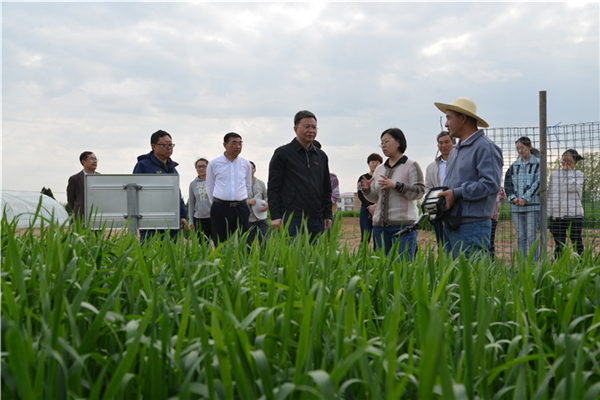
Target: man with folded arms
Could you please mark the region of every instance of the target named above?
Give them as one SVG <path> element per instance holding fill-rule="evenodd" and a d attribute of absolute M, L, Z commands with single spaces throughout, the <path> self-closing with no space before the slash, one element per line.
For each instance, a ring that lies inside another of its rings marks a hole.
<path fill-rule="evenodd" d="M 249 161 L 239 156 L 242 149 L 242 137 L 233 131 L 225 135 L 223 145 L 225 149 L 224 154 L 209 162 L 206 177 L 207 196 L 212 204 L 210 214 L 211 220 L 212 236 L 215 246 L 225 241 L 240 228 L 242 234 L 247 231 L 249 226 L 249 211 L 247 203 L 247 197 L 252 187 L 252 169 Z"/>
<path fill-rule="evenodd" d="M 503 159 L 501 149 L 477 127 L 489 127 L 488 123 L 477 115 L 477 107 L 472 100 L 464 97 L 455 99 L 451 104 L 435 103 L 436 107 L 446 114 L 446 126 L 451 136 L 457 138 L 459 142 L 449 154 L 444 185 L 450 189 L 438 194 L 445 197 L 447 214 L 444 223 L 444 250 L 453 254 L 455 258 L 463 251 L 468 257 L 478 252 L 482 252 L 490 247 L 491 216 L 494 212 L 497 194 L 500 188 Z"/>

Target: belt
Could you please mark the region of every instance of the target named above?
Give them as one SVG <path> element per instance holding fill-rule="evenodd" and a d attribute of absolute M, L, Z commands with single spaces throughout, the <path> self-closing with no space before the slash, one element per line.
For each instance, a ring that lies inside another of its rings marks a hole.
<path fill-rule="evenodd" d="M 236 207 L 242 204 L 246 204 L 246 199 L 239 201 L 227 201 L 216 198 L 213 198 L 214 202 L 226 205 L 230 207 Z"/>

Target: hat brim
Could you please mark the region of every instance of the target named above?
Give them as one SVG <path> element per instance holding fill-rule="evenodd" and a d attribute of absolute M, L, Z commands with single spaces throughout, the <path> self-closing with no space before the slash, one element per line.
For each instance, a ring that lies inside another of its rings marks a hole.
<path fill-rule="evenodd" d="M 447 104 L 443 103 L 435 102 L 435 106 L 444 113 L 448 110 L 455 111 L 464 114 L 473 118 L 477 120 L 477 126 L 483 127 L 485 128 L 490 127 L 488 123 L 480 117 L 474 114 L 467 110 L 452 104 Z"/>

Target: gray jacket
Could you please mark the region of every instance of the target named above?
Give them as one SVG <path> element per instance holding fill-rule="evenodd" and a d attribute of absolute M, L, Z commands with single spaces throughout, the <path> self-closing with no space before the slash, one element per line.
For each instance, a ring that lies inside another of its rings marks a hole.
<path fill-rule="evenodd" d="M 503 163 L 502 150 L 491 140 L 480 129 L 465 140 L 458 143 L 449 155 L 445 181 L 445 185 L 452 190 L 456 201 L 454 205 L 449 211 L 449 216 L 460 216 L 462 224 L 489 219 L 494 212 L 497 194 L 501 186 L 501 178 Z"/>

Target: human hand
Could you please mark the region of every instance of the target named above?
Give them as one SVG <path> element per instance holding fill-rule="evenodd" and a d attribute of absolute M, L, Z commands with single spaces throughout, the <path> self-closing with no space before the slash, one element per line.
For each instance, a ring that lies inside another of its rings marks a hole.
<path fill-rule="evenodd" d="M 187 225 L 187 221 L 186 218 L 181 218 L 180 223 L 180 227 L 182 230 L 186 230 Z"/>
<path fill-rule="evenodd" d="M 257 203 L 256 199 L 252 198 L 253 199 L 248 200 L 248 204 L 251 205 L 256 205 Z"/>
<path fill-rule="evenodd" d="M 367 208 L 370 214 L 373 215 L 374 215 L 374 213 L 376 208 L 376 204 L 373 204 L 367 207 Z"/>
<path fill-rule="evenodd" d="M 446 211 L 450 209 L 454 204 L 455 202 L 455 198 L 452 190 L 447 190 L 440 193 L 439 193 L 437 197 L 445 197 L 446 205 Z"/>
<path fill-rule="evenodd" d="M 330 219 L 325 219 L 324 221 L 324 225 L 325 229 L 330 229 L 332 224 L 332 220 Z"/>
<path fill-rule="evenodd" d="M 362 177 L 361 180 L 362 188 L 365 193 L 367 193 L 371 190 L 370 189 L 371 184 L 374 179 L 374 177 L 371 177 L 373 178 L 367 180 L 365 177 Z"/>
<path fill-rule="evenodd" d="M 275 229 L 279 229 L 281 225 L 282 221 L 282 219 L 280 218 L 271 221 L 271 226 Z"/>
<path fill-rule="evenodd" d="M 269 203 L 263 203 L 263 209 L 262 207 L 261 212 L 264 212 L 268 210 L 269 209 L 268 204 Z"/>
<path fill-rule="evenodd" d="M 383 175 L 380 175 L 380 180 L 379 178 L 378 182 L 382 188 L 383 189 L 391 189 L 395 188 L 396 184 L 396 181 L 393 180 L 388 178 Z"/>
<path fill-rule="evenodd" d="M 192 223 L 190 223 L 188 227 L 190 231 L 194 230 L 194 224 Z"/>

